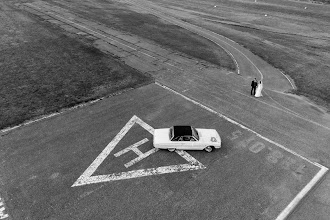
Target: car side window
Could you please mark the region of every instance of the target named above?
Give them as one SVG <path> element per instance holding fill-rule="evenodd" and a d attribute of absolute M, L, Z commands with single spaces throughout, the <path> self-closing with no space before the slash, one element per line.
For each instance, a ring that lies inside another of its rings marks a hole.
<path fill-rule="evenodd" d="M 175 137 L 171 140 L 174 141 L 179 141 L 180 136 L 179 138 L 179 136 Z"/>

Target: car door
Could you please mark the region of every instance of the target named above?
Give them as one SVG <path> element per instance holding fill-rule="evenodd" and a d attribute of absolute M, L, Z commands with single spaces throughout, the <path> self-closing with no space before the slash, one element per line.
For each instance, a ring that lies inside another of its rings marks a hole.
<path fill-rule="evenodd" d="M 176 148 L 175 146 L 176 149 L 185 150 L 190 150 L 192 149 L 192 145 L 190 140 L 190 136 L 182 136 L 178 139 L 177 144 Z"/>
<path fill-rule="evenodd" d="M 205 146 L 201 143 L 202 142 L 197 140 L 193 137 L 191 137 L 191 141 L 192 149 L 199 150 L 201 150 L 205 148 Z"/>

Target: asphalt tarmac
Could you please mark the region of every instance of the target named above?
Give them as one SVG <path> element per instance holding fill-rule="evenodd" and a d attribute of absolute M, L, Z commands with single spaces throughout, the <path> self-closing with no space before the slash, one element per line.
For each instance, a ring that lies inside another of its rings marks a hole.
<path fill-rule="evenodd" d="M 321 170 L 320 166 L 288 150 L 255 132 L 216 113 L 157 84 L 152 84 L 94 103 L 12 131 L 1 138 L 3 165 L 1 197 L 6 198 L 6 211 L 12 219 L 182 219 L 275 219 L 298 196 Z M 152 129 L 185 124 L 200 128 L 212 128 L 217 130 L 222 138 L 222 148 L 209 153 L 202 151 L 184 151 L 170 152 L 166 150 L 153 151 L 152 140 Z M 139 155 L 138 151 L 146 156 L 140 160 L 136 160 Z"/>

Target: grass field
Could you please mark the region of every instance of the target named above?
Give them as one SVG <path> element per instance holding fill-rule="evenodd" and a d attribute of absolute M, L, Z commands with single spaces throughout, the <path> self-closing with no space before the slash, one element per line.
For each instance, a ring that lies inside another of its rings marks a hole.
<path fill-rule="evenodd" d="M 0 129 L 21 123 L 26 120 L 52 112 L 116 92 L 154 81 L 152 77 L 141 73 L 129 67 L 110 56 L 102 53 L 93 47 L 89 46 L 87 42 L 79 41 L 64 35 L 62 31 L 42 22 L 36 18 L 1 3 L 4 10 L 0 10 L 0 28 L 1 36 L 5 36 L 0 45 L 0 79 Z"/>
<path fill-rule="evenodd" d="M 0 94 L 0 128 L 15 125 L 28 119 L 52 112 L 134 86 L 151 82 L 152 78 L 124 65 L 114 58 L 104 54 L 89 45 L 93 42 L 88 42 L 67 36 L 61 31 L 26 12 L 20 11 L 11 6 L 13 2 L 0 2 L 0 32 L 1 36 L 0 47 L 0 65 L 1 69 Z M 247 1 L 230 0 L 220 1 L 208 0 L 204 1 L 190 0 L 183 1 L 158 1 L 164 4 L 172 5 L 209 14 L 208 18 L 220 19 L 245 24 L 236 26 L 202 22 L 201 18 L 190 21 L 234 40 L 293 78 L 298 89 L 294 93 L 306 96 L 317 103 L 330 109 L 330 67 L 329 62 L 330 40 L 330 20 L 329 7 L 283 0 L 276 1 L 260 0 L 255 5 L 253 0 Z M 118 2 L 107 0 L 79 1 L 75 0 L 58 1 L 46 0 L 52 4 L 56 4 L 73 12 L 85 18 L 99 22 L 122 31 L 131 33 L 155 42 L 163 46 L 228 69 L 233 70 L 235 66 L 229 55 L 209 41 L 176 26 L 165 22 L 151 15 L 130 10 L 125 6 Z M 265 20 L 264 13 L 269 15 Z M 214 9 L 214 5 L 222 6 Z"/>
<path fill-rule="evenodd" d="M 108 95 L 121 90 L 152 82 L 154 80 L 151 76 L 145 75 L 125 65 L 109 55 L 105 55 L 98 50 L 91 46 L 92 42 L 82 38 L 78 39 L 53 26 L 38 17 L 13 7 L 13 2 L 9 1 L 0 3 L 0 32 L 3 37 L 0 42 L 0 60 L 1 72 L 0 91 L 1 95 L 0 100 L 0 128 L 16 125 L 32 118 L 47 114 L 91 100 Z M 192 35 L 187 31 L 176 26 L 165 23 L 153 16 L 145 14 L 141 14 L 127 9 L 103 0 L 94 0 L 105 4 L 105 8 L 94 7 L 93 2 L 89 1 L 79 2 L 64 1 L 71 6 L 70 10 L 77 13 L 87 19 L 96 20 L 119 30 L 129 32 L 153 41 L 168 48 L 187 54 L 193 57 L 208 61 L 216 65 L 233 70 L 235 66 L 229 55 L 209 41 L 197 35 Z M 78 2 L 80 7 L 74 7 Z M 57 2 L 50 1 L 53 5 Z"/>
<path fill-rule="evenodd" d="M 283 0 L 275 1 L 266 0 L 250 1 L 229 0 L 221 1 L 208 0 L 203 2 L 196 0 L 174 1 L 161 1 L 160 2 L 164 4 L 176 6 L 199 12 L 208 14 L 207 18 L 222 21 L 232 21 L 243 25 L 226 25 L 214 22 L 207 22 L 200 18 L 196 19 L 188 19 L 188 21 L 200 26 L 204 27 L 231 39 L 248 49 L 272 65 L 278 68 L 293 79 L 297 88 L 293 93 L 307 97 L 316 103 L 325 107 L 330 111 L 330 66 L 329 62 L 330 40 L 330 6 L 323 6 Z M 213 5 L 217 5 L 216 9 Z"/>
<path fill-rule="evenodd" d="M 211 27 L 214 31 L 231 39 L 232 39 L 250 50 L 261 58 L 290 76 L 295 82 L 297 89 L 292 91 L 294 94 L 306 96 L 317 103 L 330 109 L 330 80 L 329 76 L 330 70 L 330 66 L 326 64 L 326 57 L 321 58 L 330 48 L 329 46 L 312 45 L 313 44 L 306 45 L 305 37 L 294 36 L 265 32 L 243 27 L 232 26 L 219 29 L 214 29 Z M 227 28 L 233 29 L 237 31 L 226 31 Z"/>
<path fill-rule="evenodd" d="M 125 6 L 114 1 L 99 0 L 89 1 L 75 1 L 77 0 L 60 1 L 46 0 L 50 3 L 67 9 L 87 19 L 101 23 L 121 31 L 130 33 L 155 42 L 160 45 L 170 49 L 184 53 L 195 58 L 207 61 L 218 66 L 232 70 L 235 70 L 235 65 L 230 56 L 223 50 L 213 43 L 206 39 L 177 26 L 161 20 L 153 15 L 140 13 L 130 10 Z M 100 5 L 105 6 L 101 8 L 97 6 Z M 94 1 L 98 4 L 93 4 Z"/>

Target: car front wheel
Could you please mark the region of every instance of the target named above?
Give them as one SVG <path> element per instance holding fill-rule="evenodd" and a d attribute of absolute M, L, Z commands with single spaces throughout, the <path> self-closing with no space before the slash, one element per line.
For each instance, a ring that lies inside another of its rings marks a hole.
<path fill-rule="evenodd" d="M 204 150 L 208 152 L 212 152 L 213 150 L 213 146 L 207 146 Z"/>

